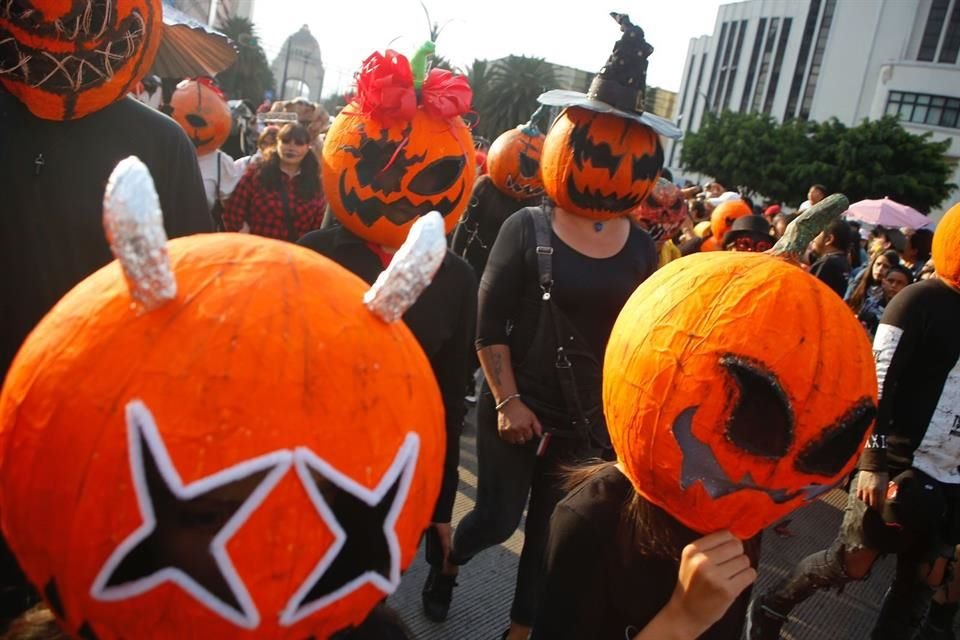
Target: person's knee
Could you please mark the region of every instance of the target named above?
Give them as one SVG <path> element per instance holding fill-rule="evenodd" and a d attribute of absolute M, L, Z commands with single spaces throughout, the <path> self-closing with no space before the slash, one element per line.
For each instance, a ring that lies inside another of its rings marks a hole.
<path fill-rule="evenodd" d="M 937 558 L 932 565 L 925 563 L 921 564 L 919 568 L 919 578 L 925 582 L 930 587 L 936 589 L 940 587 L 944 584 L 946 576 L 947 562 L 946 558 Z"/>
<path fill-rule="evenodd" d="M 846 576 L 852 580 L 863 580 L 868 576 L 873 565 L 878 555 L 875 551 L 865 548 L 847 549 L 842 550 L 842 563 Z"/>

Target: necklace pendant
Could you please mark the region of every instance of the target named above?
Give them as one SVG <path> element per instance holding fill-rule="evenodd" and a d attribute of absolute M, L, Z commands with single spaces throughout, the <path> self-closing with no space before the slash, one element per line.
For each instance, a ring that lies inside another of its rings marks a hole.
<path fill-rule="evenodd" d="M 603 229 L 604 223 L 602 222 L 595 222 L 594 225 L 595 232 L 601 232 Z"/>

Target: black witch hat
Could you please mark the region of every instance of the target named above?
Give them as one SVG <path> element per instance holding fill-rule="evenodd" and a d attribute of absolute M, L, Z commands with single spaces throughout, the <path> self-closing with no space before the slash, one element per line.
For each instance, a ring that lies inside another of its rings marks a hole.
<path fill-rule="evenodd" d="M 637 121 L 648 126 L 661 135 L 672 138 L 679 138 L 682 132 L 670 121 L 645 111 L 646 75 L 648 60 L 654 49 L 645 39 L 643 30 L 630 22 L 629 15 L 612 12 L 611 15 L 621 27 L 622 35 L 604 66 L 595 78 L 586 94 L 565 90 L 552 90 L 540 95 L 537 100 L 544 105 L 566 107 L 575 106 L 602 113 L 609 113 Z"/>

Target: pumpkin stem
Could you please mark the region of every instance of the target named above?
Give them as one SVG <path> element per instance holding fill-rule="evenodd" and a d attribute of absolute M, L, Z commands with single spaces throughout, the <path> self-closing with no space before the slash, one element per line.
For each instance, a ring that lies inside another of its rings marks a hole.
<path fill-rule="evenodd" d="M 374 284 L 364 295 L 363 300 L 368 309 L 389 324 L 400 319 L 430 283 L 443 262 L 447 249 L 443 217 L 436 210 L 418 218 L 411 228 L 403 244 L 396 252 L 389 266 L 378 277 Z"/>
<path fill-rule="evenodd" d="M 530 117 L 527 123 L 521 126 L 521 133 L 530 137 L 536 137 L 542 134 L 535 121 L 539 118 L 545 109 L 545 105 L 540 105 L 534 113 Z"/>
<path fill-rule="evenodd" d="M 798 261 L 814 238 L 849 208 L 849 201 L 845 195 L 837 193 L 829 196 L 807 209 L 788 225 L 783 236 L 767 253 L 773 256 L 783 257 L 789 260 Z"/>
<path fill-rule="evenodd" d="M 424 83 L 427 71 L 427 58 L 433 56 L 435 51 L 435 43 L 427 41 L 416 52 L 411 61 L 411 69 L 414 80 L 414 87 L 418 92 Z"/>
<path fill-rule="evenodd" d="M 167 241 L 159 199 L 149 170 L 136 156 L 130 156 L 119 163 L 109 177 L 103 201 L 103 224 L 111 250 L 122 267 L 132 298 L 148 311 L 159 307 L 176 297 L 177 285 L 169 263 L 166 245 Z"/>

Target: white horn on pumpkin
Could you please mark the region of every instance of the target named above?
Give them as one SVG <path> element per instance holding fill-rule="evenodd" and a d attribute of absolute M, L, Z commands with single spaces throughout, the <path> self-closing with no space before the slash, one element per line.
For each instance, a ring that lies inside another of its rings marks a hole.
<path fill-rule="evenodd" d="M 398 320 L 414 303 L 422 292 L 430 283 L 443 261 L 447 248 L 443 218 L 439 212 L 432 211 L 417 220 L 412 226 L 403 245 L 398 249 L 390 264 L 378 277 L 375 283 L 365 294 L 363 300 L 368 309 L 388 323 Z"/>
<path fill-rule="evenodd" d="M 167 241 L 159 199 L 149 170 L 136 156 L 130 156 L 118 163 L 108 179 L 103 202 L 103 225 L 112 252 L 122 267 L 132 298 L 147 311 L 157 308 L 176 297 L 177 287 L 169 262 L 166 245 Z"/>

